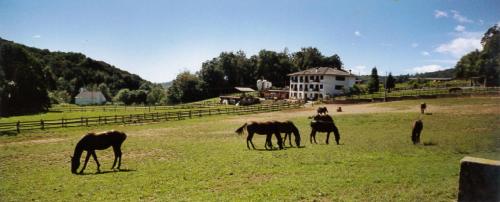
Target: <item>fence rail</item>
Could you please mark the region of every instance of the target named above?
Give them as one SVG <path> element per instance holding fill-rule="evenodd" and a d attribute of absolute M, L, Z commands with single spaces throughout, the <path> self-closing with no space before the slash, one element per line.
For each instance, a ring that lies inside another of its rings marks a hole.
<path fill-rule="evenodd" d="M 485 88 L 483 87 L 479 88 L 471 87 L 465 88 L 443 88 L 425 89 L 407 90 L 393 91 L 384 95 L 384 92 L 379 92 L 371 94 L 353 95 L 344 98 L 352 100 L 361 99 L 380 99 L 385 97 L 400 97 L 423 96 L 427 96 L 450 95 L 458 95 L 479 94 L 483 94 L 500 93 L 500 87 L 489 87 Z"/>
<path fill-rule="evenodd" d="M 181 120 L 189 118 L 194 118 L 206 116 L 229 114 L 245 114 L 278 111 L 285 109 L 297 108 L 301 106 L 301 104 L 295 103 L 283 103 L 281 104 L 257 105 L 227 108 L 203 109 L 204 108 L 198 109 L 182 110 L 174 112 L 159 112 L 135 114 L 102 116 L 86 117 L 67 119 L 63 118 L 59 119 L 32 121 L 23 121 L 4 123 L 0 123 L 0 132 L 15 132 L 20 133 L 21 131 L 34 130 L 45 130 L 57 128 L 82 127 L 109 124 L 135 124 L 164 121 Z"/>
<path fill-rule="evenodd" d="M 56 106 L 49 109 L 49 111 L 68 112 L 80 112 L 103 111 L 163 111 L 179 109 L 207 108 L 211 108 L 219 106 L 223 106 L 217 102 L 207 102 L 205 103 L 193 103 L 189 104 L 169 105 L 163 105 L 141 106 L 134 106 L 118 105 L 96 106 Z"/>

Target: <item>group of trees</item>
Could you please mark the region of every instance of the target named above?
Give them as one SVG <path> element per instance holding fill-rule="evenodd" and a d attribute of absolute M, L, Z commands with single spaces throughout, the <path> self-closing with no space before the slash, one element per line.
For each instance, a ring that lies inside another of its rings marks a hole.
<path fill-rule="evenodd" d="M 325 56 L 316 48 L 308 47 L 294 53 L 289 53 L 287 49 L 281 52 L 265 50 L 261 50 L 258 54 L 247 57 L 243 51 L 233 52 L 223 52 L 217 57 L 204 62 L 200 71 L 195 73 L 183 72 L 177 76 L 168 90 L 168 100 L 173 103 L 186 102 L 217 96 L 221 94 L 234 92 L 234 86 L 244 86 L 255 87 L 257 79 L 264 78 L 273 83 L 274 86 L 281 87 L 286 86 L 288 79 L 287 74 L 294 72 L 303 70 L 314 67 L 329 67 L 342 68 L 343 65 L 339 56 L 335 54 L 331 56 Z"/>
<path fill-rule="evenodd" d="M 484 83 L 489 86 L 499 86 L 500 62 L 500 26 L 497 24 L 487 30 L 482 39 L 481 42 L 483 49 L 482 51 L 476 50 L 467 54 L 461 58 L 455 67 L 456 78 L 470 79 L 473 77 L 479 77 L 479 82 Z"/>
<path fill-rule="evenodd" d="M 132 92 L 128 99 L 121 101 L 125 103 L 152 103 L 165 102 L 166 93 L 161 86 L 153 84 L 144 80 L 138 76 L 119 69 L 104 62 L 94 60 L 78 53 L 53 52 L 25 46 L 9 41 L 0 38 L 0 116 L 6 116 L 18 114 L 34 113 L 47 110 L 51 103 L 69 103 L 74 102 L 74 98 L 79 92 L 81 88 L 86 88 L 92 90 L 100 90 L 109 101 L 122 89 L 130 89 Z M 140 90 L 141 86 L 150 86 L 146 89 Z"/>

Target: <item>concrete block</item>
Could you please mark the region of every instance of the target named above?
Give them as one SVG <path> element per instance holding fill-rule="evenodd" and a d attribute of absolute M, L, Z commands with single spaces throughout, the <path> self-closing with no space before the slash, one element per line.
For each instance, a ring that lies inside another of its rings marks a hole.
<path fill-rule="evenodd" d="M 469 157 L 464 157 L 460 162 L 461 165 L 460 172 L 459 186 L 458 201 L 485 201 L 500 202 L 500 161 L 479 158 Z"/>

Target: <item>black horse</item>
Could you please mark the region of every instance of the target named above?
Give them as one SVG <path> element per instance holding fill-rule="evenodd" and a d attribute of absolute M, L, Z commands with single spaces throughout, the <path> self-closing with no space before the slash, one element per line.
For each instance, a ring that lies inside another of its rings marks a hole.
<path fill-rule="evenodd" d="M 412 135 L 411 137 L 413 144 L 417 144 L 420 143 L 420 136 L 421 132 L 423 129 L 423 124 L 422 120 L 418 120 L 414 122 L 412 130 Z"/>
<path fill-rule="evenodd" d="M 118 164 L 117 168 L 120 169 L 122 152 L 121 151 L 121 144 L 125 141 L 126 137 L 125 133 L 112 130 L 114 131 L 110 131 L 96 134 L 94 133 L 88 133 L 78 142 L 74 151 L 74 154 L 71 158 L 71 172 L 75 174 L 77 173 L 77 170 L 80 165 L 80 158 L 84 150 L 87 152 L 87 153 L 83 167 L 79 173 L 83 173 L 83 172 L 86 167 L 91 154 L 92 155 L 97 165 L 97 171 L 100 172 L 100 165 L 97 159 L 96 155 L 95 150 L 103 150 L 113 146 L 115 157 L 111 170 L 115 167 L 118 158 Z"/>
<path fill-rule="evenodd" d="M 328 112 L 327 108 L 325 107 L 318 107 L 317 111 L 318 115 L 326 115 Z"/>
<path fill-rule="evenodd" d="M 266 139 L 265 148 L 268 149 L 273 149 L 271 139 L 273 133 L 277 138 L 278 142 L 279 149 L 283 149 L 283 142 L 282 138 L 280 134 L 280 129 L 279 129 L 281 124 L 275 121 L 270 121 L 272 122 L 256 122 L 246 123 L 235 131 L 236 133 L 241 135 L 242 134 L 244 129 L 246 128 L 248 133 L 247 138 L 247 148 L 250 149 L 249 143 L 251 144 L 253 149 L 256 149 L 252 141 L 253 136 L 254 134 L 267 135 Z"/>
<path fill-rule="evenodd" d="M 279 132 L 281 133 L 285 133 L 285 135 L 283 141 L 283 146 L 285 146 L 287 138 L 288 138 L 290 147 L 293 147 L 291 140 L 291 134 L 293 133 L 295 137 L 295 142 L 297 147 L 301 147 L 300 146 L 301 139 L 299 131 L 295 125 L 290 121 L 280 122 L 276 121 L 277 124 L 279 124 Z M 267 139 L 270 141 L 272 139 L 268 137 Z M 271 145 L 273 144 L 271 143 L 270 143 Z"/>
<path fill-rule="evenodd" d="M 310 142 L 313 143 L 313 139 L 315 144 L 317 144 L 316 139 L 316 132 L 325 132 L 327 133 L 326 144 L 329 144 L 329 140 L 330 134 L 332 131 L 334 134 L 336 143 L 339 144 L 340 136 L 340 134 L 331 116 L 327 115 L 317 115 L 312 117 L 313 119 L 310 124 L 312 129 L 310 136 Z"/>

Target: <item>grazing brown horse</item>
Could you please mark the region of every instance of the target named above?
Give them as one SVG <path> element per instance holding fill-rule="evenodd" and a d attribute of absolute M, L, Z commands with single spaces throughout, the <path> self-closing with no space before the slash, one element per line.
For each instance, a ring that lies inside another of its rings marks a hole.
<path fill-rule="evenodd" d="M 313 139 L 315 144 L 317 144 L 316 139 L 316 132 L 325 132 L 327 133 L 326 144 L 329 144 L 329 140 L 330 134 L 332 131 L 334 134 L 336 143 L 339 144 L 340 136 L 338 129 L 334 123 L 332 117 L 328 115 L 317 115 L 312 117 L 313 119 L 310 124 L 312 129 L 310 136 L 310 142 L 313 143 Z"/>
<path fill-rule="evenodd" d="M 80 158 L 84 150 L 87 153 L 83 167 L 79 173 L 83 173 L 83 172 L 86 167 L 91 154 L 92 155 L 97 165 L 97 171 L 100 172 L 100 165 L 97 159 L 96 155 L 95 150 L 103 150 L 112 147 L 115 155 L 115 158 L 111 170 L 115 167 L 118 158 L 118 164 L 117 168 L 120 169 L 121 163 L 121 155 L 122 157 L 121 146 L 126 138 L 126 134 L 122 132 L 112 130 L 112 131 L 105 132 L 96 134 L 94 133 L 88 133 L 78 142 L 74 151 L 74 154 L 71 158 L 71 172 L 75 174 L 77 173 L 77 170 L 80 165 Z"/>
<path fill-rule="evenodd" d="M 421 110 L 421 114 L 424 114 L 427 106 L 426 105 L 425 101 L 423 104 L 422 102 L 420 106 Z"/>
<path fill-rule="evenodd" d="M 417 144 L 420 143 L 420 136 L 421 132 L 423 129 L 423 124 L 422 120 L 418 119 L 420 120 L 415 121 L 413 125 L 412 131 L 412 135 L 411 137 L 413 144 Z"/>
<path fill-rule="evenodd" d="M 319 107 L 317 110 L 318 115 L 326 115 L 328 112 L 327 108 L 325 107 Z"/>
<path fill-rule="evenodd" d="M 290 121 L 280 122 L 276 121 L 277 124 L 279 124 L 279 132 L 281 133 L 285 133 L 285 136 L 283 142 L 283 146 L 285 146 L 287 138 L 288 138 L 289 142 L 289 145 L 293 147 L 291 140 L 291 134 L 293 133 L 295 137 L 295 142 L 298 148 L 300 145 L 301 139 L 300 134 L 296 126 Z M 268 137 L 269 141 L 272 139 Z M 270 143 L 271 145 L 273 144 L 271 143 Z"/>
<path fill-rule="evenodd" d="M 241 135 L 242 134 L 244 129 L 246 128 L 248 133 L 247 138 L 247 148 L 250 149 L 249 143 L 251 144 L 253 149 L 256 149 L 252 141 L 253 136 L 254 134 L 267 135 L 266 139 L 265 148 L 268 149 L 268 145 L 272 150 L 272 144 L 271 140 L 272 134 L 275 134 L 276 138 L 277 138 L 278 142 L 279 149 L 283 149 L 283 143 L 282 138 L 280 134 L 280 124 L 274 121 L 270 121 L 272 122 L 256 122 L 246 123 L 235 131 L 236 133 Z"/>

